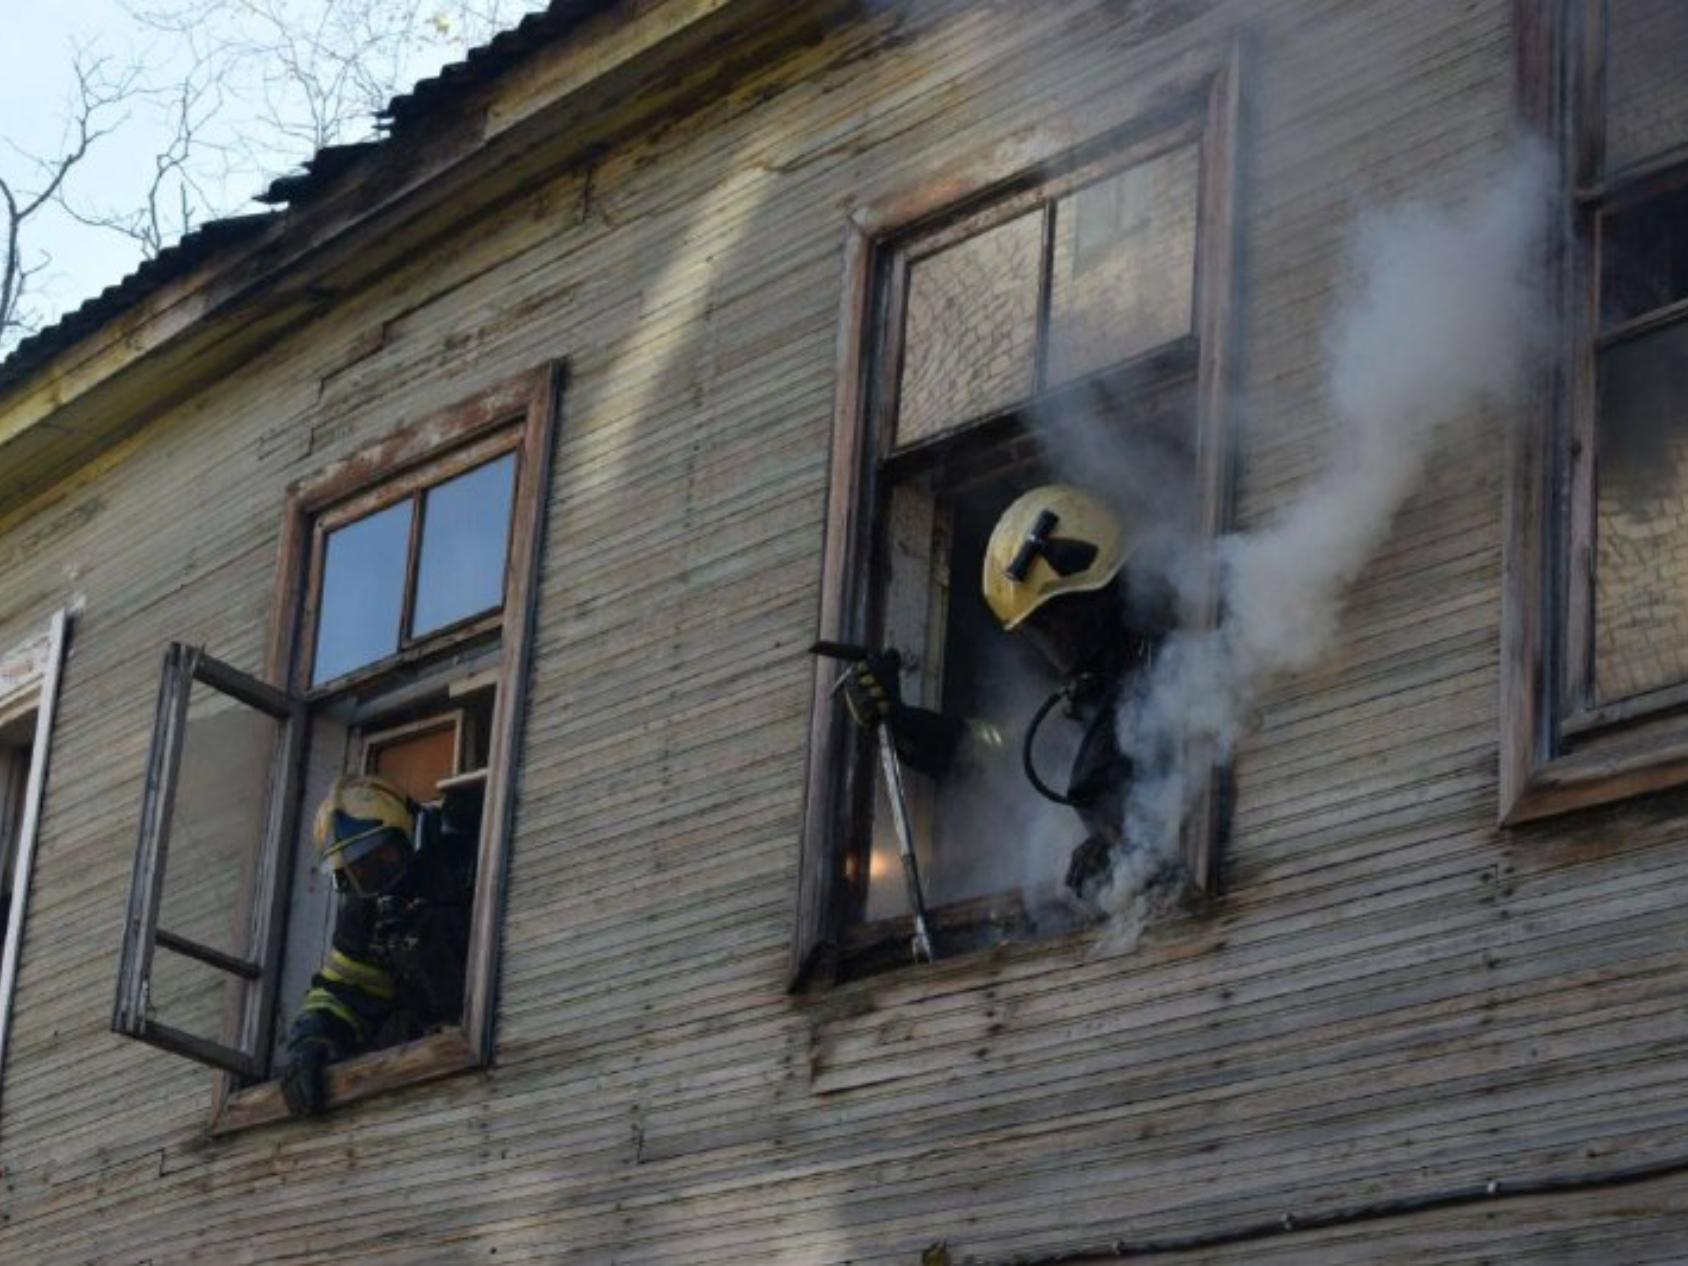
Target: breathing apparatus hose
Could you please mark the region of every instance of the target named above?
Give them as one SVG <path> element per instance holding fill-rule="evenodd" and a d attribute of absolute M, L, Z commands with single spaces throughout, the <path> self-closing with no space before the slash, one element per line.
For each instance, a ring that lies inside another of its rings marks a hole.
<path fill-rule="evenodd" d="M 1055 803 L 1067 806 L 1075 806 L 1077 802 L 1068 794 L 1057 792 L 1042 780 L 1036 768 L 1034 756 L 1035 741 L 1041 725 L 1057 704 L 1070 699 L 1072 692 L 1072 686 L 1064 686 L 1051 694 L 1038 708 L 1027 726 L 1022 746 L 1023 769 L 1027 778 L 1039 795 Z"/>

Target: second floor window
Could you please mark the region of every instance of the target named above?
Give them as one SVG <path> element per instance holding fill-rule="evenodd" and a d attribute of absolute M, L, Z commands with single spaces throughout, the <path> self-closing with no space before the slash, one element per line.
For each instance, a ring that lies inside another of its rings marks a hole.
<path fill-rule="evenodd" d="M 1515 449 L 1514 530 L 1510 539 L 1503 819 L 1518 821 L 1676 785 L 1688 770 L 1688 78 L 1688 7 L 1671 0 L 1554 0 L 1523 27 L 1521 87 L 1534 124 L 1555 141 L 1561 197 L 1552 261 L 1558 349 L 1528 436 Z"/>
<path fill-rule="evenodd" d="M 1586 285 L 1590 312 L 1592 400 L 1577 422 L 1593 431 L 1592 587 L 1577 599 L 1592 608 L 1592 624 L 1575 653 L 1587 657 L 1576 703 L 1592 707 L 1627 699 L 1638 706 L 1649 694 L 1688 683 L 1688 489 L 1688 93 L 1681 81 L 1688 58 L 1688 7 L 1656 0 L 1615 0 L 1605 18 L 1604 102 L 1591 102 L 1583 133 L 1588 151 L 1579 197 L 1579 233 L 1590 264 Z"/>
<path fill-rule="evenodd" d="M 492 388 L 299 482 L 288 497 L 267 675 L 259 679 L 186 645 L 167 651 L 145 791 L 114 1029 L 224 1071 L 216 1129 L 236 1128 L 476 1064 L 490 1058 L 496 951 L 540 534 L 558 381 L 549 367 Z M 306 1094 L 294 1073 L 321 1052 Z"/>
<path fill-rule="evenodd" d="M 1182 604 L 1145 561 L 1156 548 L 1208 539 L 1223 526 L 1229 475 L 1222 411 L 1203 387 L 1221 379 L 1231 226 L 1229 78 L 1221 74 L 1178 111 L 1071 153 L 973 200 L 923 217 L 873 243 L 860 415 L 840 415 L 834 453 L 860 452 L 855 471 L 833 469 L 852 504 L 828 525 L 842 615 L 815 722 L 797 972 L 850 976 L 1083 925 L 1101 917 L 1131 842 L 1122 837 L 1131 760 L 1114 739 L 1120 704 L 1171 626 L 1212 617 Z M 1170 896 L 1212 884 L 1211 820 L 1199 812 L 1182 859 L 1157 878 Z"/>

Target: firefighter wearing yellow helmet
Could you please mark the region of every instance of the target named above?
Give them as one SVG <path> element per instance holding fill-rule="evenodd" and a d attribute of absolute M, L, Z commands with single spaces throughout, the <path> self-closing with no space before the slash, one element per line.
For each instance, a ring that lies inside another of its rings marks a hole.
<path fill-rule="evenodd" d="M 1016 631 L 1039 610 L 1063 595 L 1090 593 L 1113 586 L 1128 558 L 1127 538 L 1115 514 L 1093 496 L 1075 487 L 1049 484 L 1020 496 L 1002 513 L 989 539 L 983 564 L 982 588 L 986 601 L 1006 631 Z"/>
<path fill-rule="evenodd" d="M 1024 770 L 1039 794 L 1075 808 L 1088 834 L 1070 860 L 1065 882 L 1081 900 L 1094 901 L 1111 879 L 1111 858 L 1123 845 L 1124 797 L 1133 770 L 1117 743 L 1114 720 L 1118 703 L 1132 671 L 1147 661 L 1156 633 L 1127 616 L 1122 577 L 1134 545 L 1117 515 L 1095 496 L 1075 486 L 1056 484 L 1035 488 L 1018 497 L 1001 513 L 987 543 L 982 562 L 981 593 L 1003 630 L 1033 642 L 1060 680 L 1060 686 L 1028 721 L 1023 740 Z M 904 763 L 936 778 L 945 775 L 970 728 L 963 720 L 905 704 L 900 696 L 896 653 L 886 651 L 857 663 L 845 683 L 844 698 L 853 718 L 864 727 L 887 723 Z M 1034 748 L 1039 728 L 1059 703 L 1066 703 L 1065 715 L 1083 726 L 1083 736 L 1064 791 L 1050 787 L 1038 773 Z"/>
<path fill-rule="evenodd" d="M 318 869 L 332 877 L 338 901 L 331 945 L 289 1029 L 281 1087 L 286 1104 L 294 1115 L 313 1115 L 326 1105 L 325 1066 L 347 1056 L 405 1041 L 460 1018 L 480 807 L 478 793 L 458 793 L 436 804 L 418 804 L 391 782 L 367 774 L 339 777 L 317 810 L 313 833 Z"/>

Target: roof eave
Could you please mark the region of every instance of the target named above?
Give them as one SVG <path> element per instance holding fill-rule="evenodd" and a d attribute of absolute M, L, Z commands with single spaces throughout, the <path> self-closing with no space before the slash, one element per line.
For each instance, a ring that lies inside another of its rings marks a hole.
<path fill-rule="evenodd" d="M 504 64 L 494 78 L 456 96 L 447 112 L 437 89 L 427 90 L 437 112 L 425 132 L 333 158 L 301 204 L 245 219 L 239 229 L 217 229 L 176 249 L 197 253 L 190 266 L 71 331 L 73 336 L 0 390 L 0 524 L 47 487 L 194 391 L 237 365 L 381 272 L 393 258 L 519 191 L 522 180 L 601 145 L 674 102 L 668 88 L 683 79 L 701 50 L 758 22 L 776 25 L 783 8 L 776 0 L 627 0 L 604 5 L 551 45 Z"/>

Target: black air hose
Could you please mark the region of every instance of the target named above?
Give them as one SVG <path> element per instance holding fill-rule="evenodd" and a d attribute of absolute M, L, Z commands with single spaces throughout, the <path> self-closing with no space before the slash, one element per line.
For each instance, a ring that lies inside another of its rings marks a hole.
<path fill-rule="evenodd" d="M 1077 803 L 1070 795 L 1057 792 L 1042 780 L 1036 768 L 1034 757 L 1034 746 L 1037 734 L 1044 720 L 1057 704 L 1070 698 L 1071 687 L 1062 687 L 1050 695 L 1035 712 L 1026 729 L 1022 747 L 1023 768 L 1026 776 L 1038 794 L 1055 803 L 1071 807 Z"/>

